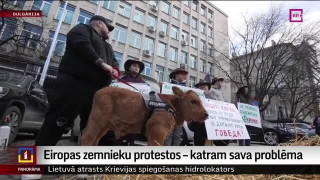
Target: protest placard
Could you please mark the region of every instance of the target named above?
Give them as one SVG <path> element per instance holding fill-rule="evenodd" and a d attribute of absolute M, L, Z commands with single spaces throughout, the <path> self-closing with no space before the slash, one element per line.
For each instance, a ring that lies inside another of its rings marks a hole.
<path fill-rule="evenodd" d="M 238 103 L 238 109 L 240 113 L 245 124 L 246 125 L 252 126 L 260 128 L 262 128 L 261 125 L 261 121 L 259 109 L 257 106 L 250 105 L 248 104 Z"/>
<path fill-rule="evenodd" d="M 151 87 L 146 84 L 142 83 L 129 83 L 129 84 L 138 89 L 140 93 L 147 94 L 151 91 Z M 123 83 L 117 82 L 116 83 L 112 83 L 110 86 L 122 88 L 129 89 L 129 90 L 137 92 L 138 91 L 133 88 Z"/>
<path fill-rule="evenodd" d="M 187 87 L 174 84 L 164 82 L 162 85 L 161 95 L 162 94 L 173 94 L 172 87 L 176 87 L 180 88 L 183 92 L 185 92 L 189 90 L 191 90 L 198 94 L 201 99 L 206 97 L 205 96 L 203 90 Z"/>
<path fill-rule="evenodd" d="M 208 139 L 211 140 L 244 139 L 250 139 L 247 130 L 239 112 L 235 106 L 234 104 L 218 101 L 206 99 L 206 103 L 203 100 L 204 106 L 209 114 L 209 117 L 205 122 L 207 133 Z"/>

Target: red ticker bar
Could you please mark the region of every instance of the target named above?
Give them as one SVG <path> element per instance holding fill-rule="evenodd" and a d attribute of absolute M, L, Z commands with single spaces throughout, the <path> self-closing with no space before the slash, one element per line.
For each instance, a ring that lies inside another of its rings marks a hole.
<path fill-rule="evenodd" d="M 0 175 L 6 175 L 23 174 L 43 174 L 44 170 L 44 167 L 41 165 L 0 165 Z"/>
<path fill-rule="evenodd" d="M 32 11 L 28 10 L 24 11 L 14 11 L 10 10 L 12 11 L 0 11 L 0 17 L 9 17 L 13 18 L 26 17 L 42 17 L 42 11 Z"/>

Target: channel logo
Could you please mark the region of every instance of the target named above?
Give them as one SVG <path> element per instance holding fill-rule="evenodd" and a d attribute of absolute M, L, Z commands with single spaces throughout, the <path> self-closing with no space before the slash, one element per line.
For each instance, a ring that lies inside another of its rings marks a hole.
<path fill-rule="evenodd" d="M 18 148 L 18 163 L 34 163 L 34 148 L 30 147 L 31 148 L 24 147 L 22 148 Z"/>

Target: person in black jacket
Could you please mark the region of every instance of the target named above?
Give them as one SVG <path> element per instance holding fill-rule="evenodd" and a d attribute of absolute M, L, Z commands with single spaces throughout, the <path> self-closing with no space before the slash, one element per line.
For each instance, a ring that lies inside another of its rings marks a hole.
<path fill-rule="evenodd" d="M 92 17 L 89 22 L 89 25 L 79 24 L 72 28 L 67 35 L 66 50 L 59 66 L 59 71 L 50 103 L 49 109 L 45 116 L 45 120 L 37 136 L 35 146 L 53 146 L 57 144 L 63 133 L 69 130 L 73 124 L 75 118 L 79 115 L 81 119 L 80 126 L 81 131 L 85 128 L 91 109 L 94 93 L 104 87 L 110 85 L 113 75 L 119 76 L 119 65 L 115 57 L 114 52 L 110 44 L 105 41 L 109 38 L 109 34 L 114 28 L 104 17 L 96 15 Z"/>

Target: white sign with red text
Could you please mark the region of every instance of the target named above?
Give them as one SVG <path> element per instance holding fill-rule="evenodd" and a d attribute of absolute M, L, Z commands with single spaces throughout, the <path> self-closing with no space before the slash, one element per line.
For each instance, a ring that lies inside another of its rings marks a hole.
<path fill-rule="evenodd" d="M 245 125 L 239 112 L 235 106 L 234 104 L 224 102 L 220 101 L 211 100 L 207 99 L 205 103 L 204 101 L 204 106 L 209 114 L 209 118 L 205 121 L 206 131 L 207 129 L 207 135 L 209 140 L 216 140 L 243 139 L 250 139 Z"/>

